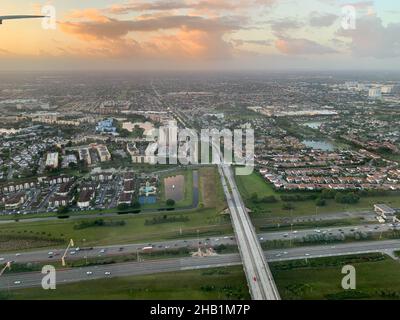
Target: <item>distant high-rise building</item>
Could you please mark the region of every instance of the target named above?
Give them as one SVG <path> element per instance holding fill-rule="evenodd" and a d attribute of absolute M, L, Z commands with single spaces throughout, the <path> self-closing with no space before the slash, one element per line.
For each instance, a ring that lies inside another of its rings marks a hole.
<path fill-rule="evenodd" d="M 400 85 L 398 84 L 396 85 L 394 85 L 392 89 L 392 93 L 396 94 L 400 94 Z"/>
<path fill-rule="evenodd" d="M 56 168 L 58 167 L 58 162 L 59 164 L 58 157 L 59 156 L 58 152 L 53 152 L 55 153 L 49 153 L 47 154 L 46 165 L 47 167 Z"/>
<path fill-rule="evenodd" d="M 365 91 L 367 88 L 365 84 L 358 84 L 357 87 L 357 91 Z"/>
<path fill-rule="evenodd" d="M 369 91 L 369 97 L 372 98 L 380 98 L 382 97 L 382 93 L 381 88 L 371 88 Z"/>
<path fill-rule="evenodd" d="M 358 84 L 358 82 L 350 81 L 349 81 L 345 83 L 345 87 L 346 86 L 348 90 L 353 90 L 357 88 Z"/>
<path fill-rule="evenodd" d="M 381 89 L 382 94 L 388 94 L 392 93 L 393 86 L 383 86 Z"/>

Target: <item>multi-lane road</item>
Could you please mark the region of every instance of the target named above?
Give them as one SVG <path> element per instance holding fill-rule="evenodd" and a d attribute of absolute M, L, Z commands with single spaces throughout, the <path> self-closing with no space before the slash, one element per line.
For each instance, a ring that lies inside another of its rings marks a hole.
<path fill-rule="evenodd" d="M 220 245 L 237 245 L 236 240 L 231 234 L 226 236 L 194 239 L 174 240 L 146 243 L 141 243 L 101 246 L 90 248 L 82 248 L 79 250 L 72 248 L 68 251 L 67 260 L 75 260 L 88 258 L 105 257 L 141 253 L 143 248 L 149 246 L 153 247 L 153 251 L 161 251 L 185 248 L 189 248 L 194 251 L 198 248 L 199 242 L 201 248 L 214 248 Z M 316 229 L 310 229 L 287 231 L 280 231 L 257 234 L 260 242 L 276 240 L 298 240 L 310 235 L 321 234 L 331 235 L 333 236 L 340 235 L 351 236 L 356 232 L 360 232 L 378 234 L 385 232 L 391 231 L 393 228 L 391 224 L 370 224 L 368 225 L 362 225 L 343 227 L 336 227 Z M 8 253 L 0 253 L 0 264 L 9 261 L 13 261 L 17 263 L 42 262 L 59 260 L 64 252 L 65 248 L 53 248 L 45 250 L 39 250 Z"/>
<path fill-rule="evenodd" d="M 219 164 L 218 168 L 221 178 L 223 188 L 231 215 L 231 218 L 242 261 L 248 284 L 251 297 L 255 300 L 279 300 L 280 296 L 271 272 L 264 256 L 260 243 L 248 214 L 245 206 L 237 189 L 236 183 L 234 179 L 231 167 L 225 164 Z"/>
<path fill-rule="evenodd" d="M 237 190 L 236 184 L 232 176 L 231 167 L 224 165 L 220 165 L 219 168 L 223 185 L 227 200 L 231 213 L 236 239 L 246 275 L 248 280 L 250 293 L 253 299 L 262 300 L 267 300 L 280 299 L 280 297 L 260 244 L 245 207 Z M 94 256 L 117 255 L 125 254 L 135 252 L 139 252 L 144 246 L 131 245 L 126 246 L 113 246 L 106 248 L 94 248 L 90 250 L 69 250 L 67 258 L 89 258 Z M 9 261 L 22 262 L 47 261 L 59 259 L 62 254 L 62 250 L 55 250 L 51 251 L 29 252 L 0 256 L 0 263 Z M 61 281 L 65 282 L 72 281 L 71 279 L 78 281 L 83 280 L 78 268 L 61 272 Z M 134 272 L 136 264 L 125 264 L 121 270 L 118 265 L 112 266 L 112 273 L 121 276 L 131 274 L 129 266 L 133 267 L 132 272 Z M 7 286 L 10 286 L 10 281 L 17 286 L 21 283 L 29 284 L 36 281 L 38 275 L 34 274 L 30 279 L 7 281 Z M 225 265 L 226 255 L 210 261 L 220 261 L 217 264 L 213 263 L 213 266 L 220 264 Z M 168 267 L 164 268 L 164 264 L 151 263 L 151 266 L 157 265 L 160 268 L 152 271 L 163 270 L 169 271 Z M 156 244 L 157 248 L 162 247 L 167 250 L 173 243 L 168 244 L 164 243 L 162 245 Z M 235 240 L 231 237 L 224 237 L 224 242 L 233 244 Z M 214 238 L 214 244 L 210 238 L 208 245 L 211 246 L 217 244 L 218 240 Z M 196 247 L 183 240 L 180 246 L 184 245 Z M 200 261 L 190 257 L 189 260 L 184 259 L 179 261 Z M 106 271 L 99 269 L 101 274 L 106 275 Z M 93 274 L 84 274 L 89 277 Z M 149 244 L 146 246 L 153 246 L 153 244 Z M 174 247 L 178 247 L 175 242 Z M 149 267 L 148 271 L 153 270 Z M 207 262 L 204 267 L 208 266 Z M 5 279 L 3 276 L 1 280 Z"/>
<path fill-rule="evenodd" d="M 110 265 L 58 270 L 56 275 L 57 285 L 88 280 L 130 276 L 200 269 L 227 266 L 242 265 L 240 254 L 226 254 L 217 256 L 205 257 L 194 257 L 123 263 Z M 267 260 L 271 262 L 280 261 L 317 258 L 324 257 L 379 252 L 393 255 L 392 252 L 400 250 L 400 240 L 386 240 L 388 241 L 358 242 L 336 245 L 334 246 L 330 245 L 306 247 L 302 247 L 280 250 L 271 250 L 264 253 Z M 41 283 L 43 276 L 40 272 L 32 272 L 30 273 L 8 273 L 0 277 L 0 290 L 34 287 L 41 288 Z"/>

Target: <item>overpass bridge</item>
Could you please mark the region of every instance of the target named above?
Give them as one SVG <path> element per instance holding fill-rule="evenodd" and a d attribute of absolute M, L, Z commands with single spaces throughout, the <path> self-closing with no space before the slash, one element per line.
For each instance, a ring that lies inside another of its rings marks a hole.
<path fill-rule="evenodd" d="M 228 164 L 218 164 L 218 168 L 223 188 L 230 211 L 235 234 L 238 245 L 241 258 L 248 283 L 250 293 L 253 300 L 280 300 L 280 296 L 271 272 L 260 244 L 256 233 L 236 185 L 233 175 L 233 170 Z"/>

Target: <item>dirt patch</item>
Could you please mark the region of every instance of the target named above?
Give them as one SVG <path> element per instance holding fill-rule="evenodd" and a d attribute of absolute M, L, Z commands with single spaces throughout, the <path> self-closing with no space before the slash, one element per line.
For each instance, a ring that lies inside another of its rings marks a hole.
<path fill-rule="evenodd" d="M 202 168 L 199 170 L 200 176 L 200 185 L 202 196 L 202 202 L 205 208 L 215 208 L 217 204 L 217 192 L 216 188 L 217 182 L 216 177 L 217 179 L 215 168 Z"/>

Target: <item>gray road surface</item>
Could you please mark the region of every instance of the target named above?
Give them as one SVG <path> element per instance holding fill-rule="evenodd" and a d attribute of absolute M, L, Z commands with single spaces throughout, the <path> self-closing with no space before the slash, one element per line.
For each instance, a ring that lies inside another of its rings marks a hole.
<path fill-rule="evenodd" d="M 150 274 L 217 267 L 238 265 L 242 264 L 239 254 L 227 254 L 210 257 L 196 257 L 125 263 L 100 266 L 58 270 L 57 273 L 57 285 L 88 280 Z M 266 257 L 269 262 L 302 259 L 306 259 L 322 257 L 379 252 L 389 254 L 400 249 L 400 240 L 389 240 L 387 241 L 361 242 L 344 244 L 333 246 L 323 246 L 303 247 L 281 250 L 272 250 L 265 253 Z M 5 274 L 0 277 L 0 290 L 34 287 L 41 287 L 41 283 L 43 275 L 39 272 L 31 272 L 33 273 Z"/>

